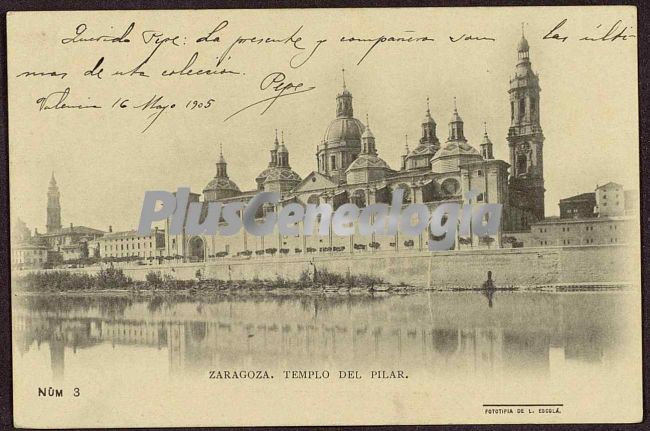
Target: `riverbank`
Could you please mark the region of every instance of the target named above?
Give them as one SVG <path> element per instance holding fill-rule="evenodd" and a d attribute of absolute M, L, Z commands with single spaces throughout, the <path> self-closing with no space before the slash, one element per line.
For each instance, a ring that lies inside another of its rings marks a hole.
<path fill-rule="evenodd" d="M 288 280 L 278 276 L 275 280 L 266 279 L 240 280 L 223 280 L 204 277 L 201 270 L 196 270 L 195 279 L 177 279 L 160 271 L 150 270 L 146 275 L 145 280 L 134 280 L 118 268 L 109 267 L 102 269 L 95 274 L 60 271 L 43 271 L 29 273 L 15 279 L 13 284 L 17 292 L 38 294 L 49 293 L 99 293 L 110 294 L 133 293 L 161 293 L 165 294 L 184 293 L 188 294 L 226 292 L 245 292 L 312 291 L 330 293 L 349 293 L 354 294 L 396 291 L 402 292 L 414 288 L 404 285 L 388 285 L 381 278 L 368 275 L 339 274 L 324 270 L 304 271 L 297 280 Z"/>
<path fill-rule="evenodd" d="M 298 281 L 304 272 L 323 271 L 343 275 L 375 277 L 390 285 L 402 285 L 434 289 L 480 288 L 486 277 L 487 272 L 491 270 L 496 285 L 503 287 L 538 288 L 548 286 L 625 284 L 640 285 L 640 250 L 637 244 L 614 244 L 610 245 L 468 250 L 439 252 L 413 251 L 360 253 L 316 254 L 311 256 L 255 257 L 228 258 L 206 262 L 115 266 L 123 271 L 125 275 L 136 281 L 145 281 L 148 273 L 158 271 L 164 276 L 180 280 L 195 280 L 197 271 L 206 279 L 229 280 L 281 280 Z M 94 275 L 107 267 L 94 266 L 85 268 L 65 269 L 66 272 Z M 20 277 L 35 271 L 14 271 L 12 277 Z M 51 273 L 58 270 L 44 270 Z"/>
<path fill-rule="evenodd" d="M 159 272 L 150 272 L 146 281 L 134 281 L 124 276 L 121 270 L 112 269 L 94 277 L 85 275 L 64 273 L 36 273 L 16 281 L 15 296 L 60 296 L 81 297 L 88 296 L 157 298 L 158 297 L 192 297 L 235 296 L 239 297 L 254 296 L 295 296 L 299 295 L 314 296 L 322 295 L 355 296 L 375 295 L 382 296 L 388 294 L 405 295 L 420 291 L 455 292 L 475 291 L 489 294 L 497 292 L 522 291 L 555 292 L 585 292 L 632 289 L 634 285 L 626 283 L 598 283 L 560 284 L 536 286 L 498 286 L 491 288 L 463 286 L 452 286 L 420 288 L 403 284 L 399 285 L 386 284 L 377 279 L 367 278 L 360 279 L 354 277 L 328 273 L 321 273 L 322 283 L 310 281 L 306 275 L 299 281 L 275 280 L 247 280 L 229 281 L 209 279 L 185 280 L 175 280 L 162 277 Z M 112 284 L 106 281 L 111 277 L 118 281 L 111 287 L 98 287 Z"/>

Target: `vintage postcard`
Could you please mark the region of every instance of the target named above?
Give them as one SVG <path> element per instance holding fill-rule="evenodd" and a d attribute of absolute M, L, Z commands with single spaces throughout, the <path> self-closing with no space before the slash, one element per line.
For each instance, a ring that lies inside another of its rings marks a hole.
<path fill-rule="evenodd" d="M 639 422 L 642 418 L 637 20 L 635 7 L 475 8 L 207 10 L 14 12 L 7 15 L 14 407 L 16 427 L 86 427 Z"/>

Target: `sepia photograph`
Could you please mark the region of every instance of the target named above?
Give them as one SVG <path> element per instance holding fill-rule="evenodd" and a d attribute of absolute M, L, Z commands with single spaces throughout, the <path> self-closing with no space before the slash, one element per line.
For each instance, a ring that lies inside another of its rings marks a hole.
<path fill-rule="evenodd" d="M 631 6 L 515 7 L 163 10 L 7 12 L 7 43 L 11 300 L 14 426 L 21 428 L 586 423 L 633 423 L 643 421 L 637 11 Z"/>

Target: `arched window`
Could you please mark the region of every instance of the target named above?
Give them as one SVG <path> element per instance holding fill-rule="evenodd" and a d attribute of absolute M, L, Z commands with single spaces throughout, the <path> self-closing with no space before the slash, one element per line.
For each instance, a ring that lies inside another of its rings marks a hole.
<path fill-rule="evenodd" d="M 536 98 L 532 97 L 531 96 L 530 101 L 531 117 L 531 121 L 535 118 L 537 109 L 537 102 Z"/>
<path fill-rule="evenodd" d="M 410 188 L 407 184 L 403 183 L 399 184 L 395 187 L 395 190 L 400 189 L 404 190 L 403 191 L 403 202 L 401 203 L 406 204 L 411 203 L 411 192 Z"/>
<path fill-rule="evenodd" d="M 351 203 L 355 204 L 359 208 L 367 206 L 366 205 L 366 198 L 365 193 L 364 191 L 359 189 L 359 190 L 354 191 L 351 198 Z"/>
<path fill-rule="evenodd" d="M 320 203 L 320 199 L 318 195 L 317 194 L 313 194 L 308 198 L 307 203 L 310 204 L 319 205 Z"/>
<path fill-rule="evenodd" d="M 521 175 L 527 173 L 527 158 L 525 155 L 521 154 L 517 156 L 517 175 Z"/>
<path fill-rule="evenodd" d="M 439 184 L 434 181 L 430 181 L 429 183 L 425 184 L 422 188 L 422 198 L 423 202 L 427 203 L 428 202 L 432 202 L 438 200 L 440 196 L 440 188 Z"/>
<path fill-rule="evenodd" d="M 457 179 L 451 178 L 447 178 L 442 182 L 441 187 L 443 193 L 447 196 L 454 196 L 460 194 L 460 184 Z"/>

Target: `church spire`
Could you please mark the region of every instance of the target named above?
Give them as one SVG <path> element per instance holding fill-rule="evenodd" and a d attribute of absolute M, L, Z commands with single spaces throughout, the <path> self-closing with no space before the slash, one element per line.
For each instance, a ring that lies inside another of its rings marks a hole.
<path fill-rule="evenodd" d="M 484 133 L 483 140 L 481 144 L 481 154 L 483 158 L 487 160 L 494 159 L 493 154 L 493 145 L 488 135 L 487 128 L 487 124 L 488 123 L 484 122 Z"/>
<path fill-rule="evenodd" d="M 289 153 L 287 148 L 285 145 L 284 136 L 284 132 L 282 129 L 281 134 L 281 143 L 277 155 L 277 167 L 289 167 Z"/>
<path fill-rule="evenodd" d="M 223 155 L 222 146 L 221 142 L 220 145 L 220 153 L 219 158 L 216 164 L 216 177 L 223 178 L 228 178 L 227 171 L 227 163 Z"/>
<path fill-rule="evenodd" d="M 268 166 L 273 167 L 277 166 L 277 160 L 278 162 L 277 155 L 279 147 L 278 134 L 278 132 L 277 127 L 275 130 L 275 138 L 273 146 L 271 150 L 270 149 L 271 159 Z"/>
<path fill-rule="evenodd" d="M 345 79 L 345 69 L 342 69 L 342 79 L 343 89 L 341 93 L 337 95 L 336 102 L 337 100 L 337 107 L 336 114 L 337 118 L 353 118 L 352 95 L 347 89 Z"/>
<path fill-rule="evenodd" d="M 517 48 L 519 61 L 524 62 L 528 61 L 529 57 L 529 45 L 524 33 L 524 24 L 522 21 L 522 35 Z"/>
<path fill-rule="evenodd" d="M 451 119 L 449 123 L 449 136 L 448 141 L 465 141 L 463 129 L 463 121 L 458 113 L 457 106 L 456 97 L 454 97 L 454 108 Z"/>
<path fill-rule="evenodd" d="M 366 127 L 364 132 L 362 135 L 362 153 L 367 154 L 371 154 L 376 155 L 377 153 L 375 145 L 375 138 L 370 128 L 368 114 L 366 114 Z"/>
<path fill-rule="evenodd" d="M 425 117 L 421 125 L 422 129 L 422 136 L 420 140 L 420 145 L 431 145 L 439 147 L 439 141 L 436 135 L 436 124 L 430 113 L 429 96 L 426 100 L 427 107 Z"/>
<path fill-rule="evenodd" d="M 408 134 L 405 134 L 405 140 L 404 153 L 401 157 L 401 170 L 405 170 L 406 168 L 406 160 L 410 152 L 408 144 Z"/>

